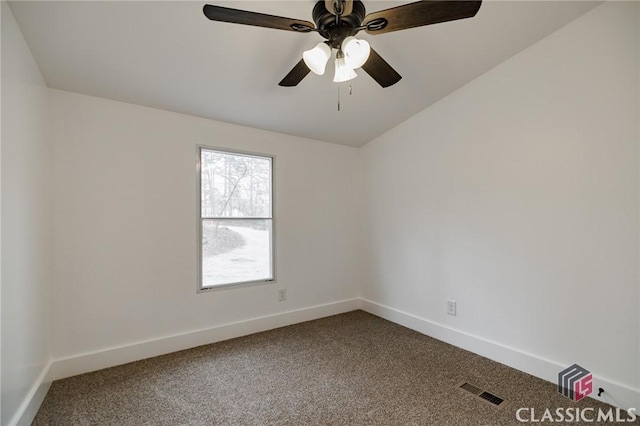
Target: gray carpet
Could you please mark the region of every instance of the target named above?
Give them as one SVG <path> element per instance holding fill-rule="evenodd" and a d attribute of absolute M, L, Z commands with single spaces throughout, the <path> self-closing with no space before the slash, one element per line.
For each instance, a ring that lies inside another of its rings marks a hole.
<path fill-rule="evenodd" d="M 588 398 L 576 404 L 558 394 L 554 385 L 361 311 L 355 311 L 111 368 L 54 382 L 35 420 L 34 425 L 419 425 L 505 425 L 520 424 L 514 415 L 518 407 L 534 407 L 539 418 L 546 408 L 577 407 L 611 408 Z M 453 386 L 462 381 L 468 381 L 493 393 L 508 401 L 504 408 L 496 408 Z"/>

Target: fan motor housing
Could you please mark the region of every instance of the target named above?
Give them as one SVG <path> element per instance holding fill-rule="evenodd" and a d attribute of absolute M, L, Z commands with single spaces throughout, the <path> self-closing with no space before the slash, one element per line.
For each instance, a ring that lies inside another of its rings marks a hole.
<path fill-rule="evenodd" d="M 319 0 L 316 4 L 312 12 L 312 16 L 320 35 L 328 40 L 332 47 L 338 48 L 346 36 L 352 36 L 358 33 L 361 24 L 366 14 L 365 5 L 359 0 L 353 0 L 353 6 L 352 11 L 349 15 L 337 16 L 328 11 L 323 0 Z"/>

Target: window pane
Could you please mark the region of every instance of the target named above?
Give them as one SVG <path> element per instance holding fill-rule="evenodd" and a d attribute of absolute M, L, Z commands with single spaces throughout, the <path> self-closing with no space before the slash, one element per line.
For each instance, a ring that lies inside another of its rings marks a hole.
<path fill-rule="evenodd" d="M 273 278 L 271 267 L 272 263 L 271 256 L 272 221 L 255 219 L 236 220 L 218 219 L 203 219 L 202 224 L 202 287 L 208 287 L 223 284 L 251 281 L 268 280 Z"/>
<path fill-rule="evenodd" d="M 271 159 L 267 158 L 221 152 L 203 149 L 201 153 L 201 209 L 202 217 L 254 217 L 271 218 Z"/>

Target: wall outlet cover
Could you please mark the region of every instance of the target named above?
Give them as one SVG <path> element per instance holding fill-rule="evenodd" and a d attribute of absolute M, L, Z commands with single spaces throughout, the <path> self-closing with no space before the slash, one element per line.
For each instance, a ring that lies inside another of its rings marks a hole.
<path fill-rule="evenodd" d="M 455 316 L 457 315 L 456 302 L 451 300 L 448 300 L 447 303 L 447 314 Z"/>

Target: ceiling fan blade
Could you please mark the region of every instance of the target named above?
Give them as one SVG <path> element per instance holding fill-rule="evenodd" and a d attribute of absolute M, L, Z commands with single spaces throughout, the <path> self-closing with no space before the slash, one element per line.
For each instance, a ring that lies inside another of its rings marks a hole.
<path fill-rule="evenodd" d="M 208 19 L 216 21 L 240 24 L 291 31 L 302 32 L 308 32 L 315 29 L 314 24 L 307 21 L 247 11 L 211 5 L 204 5 L 203 12 Z"/>
<path fill-rule="evenodd" d="M 472 17 L 476 15 L 481 5 L 482 1 L 478 0 L 469 1 L 465 0 L 447 0 L 443 1 L 437 0 L 425 0 L 399 6 L 369 14 L 365 17 L 363 26 L 367 27 L 365 30 L 370 34 L 379 34 L 427 25 Z"/>
<path fill-rule="evenodd" d="M 365 63 L 360 67 L 366 72 L 377 82 L 384 88 L 388 87 L 398 82 L 402 77 L 378 54 L 375 50 L 371 48 L 369 57 Z"/>
<path fill-rule="evenodd" d="M 305 63 L 304 60 L 300 60 L 286 76 L 282 80 L 278 85 L 285 87 L 292 87 L 298 85 L 310 71 L 310 70 Z"/>

